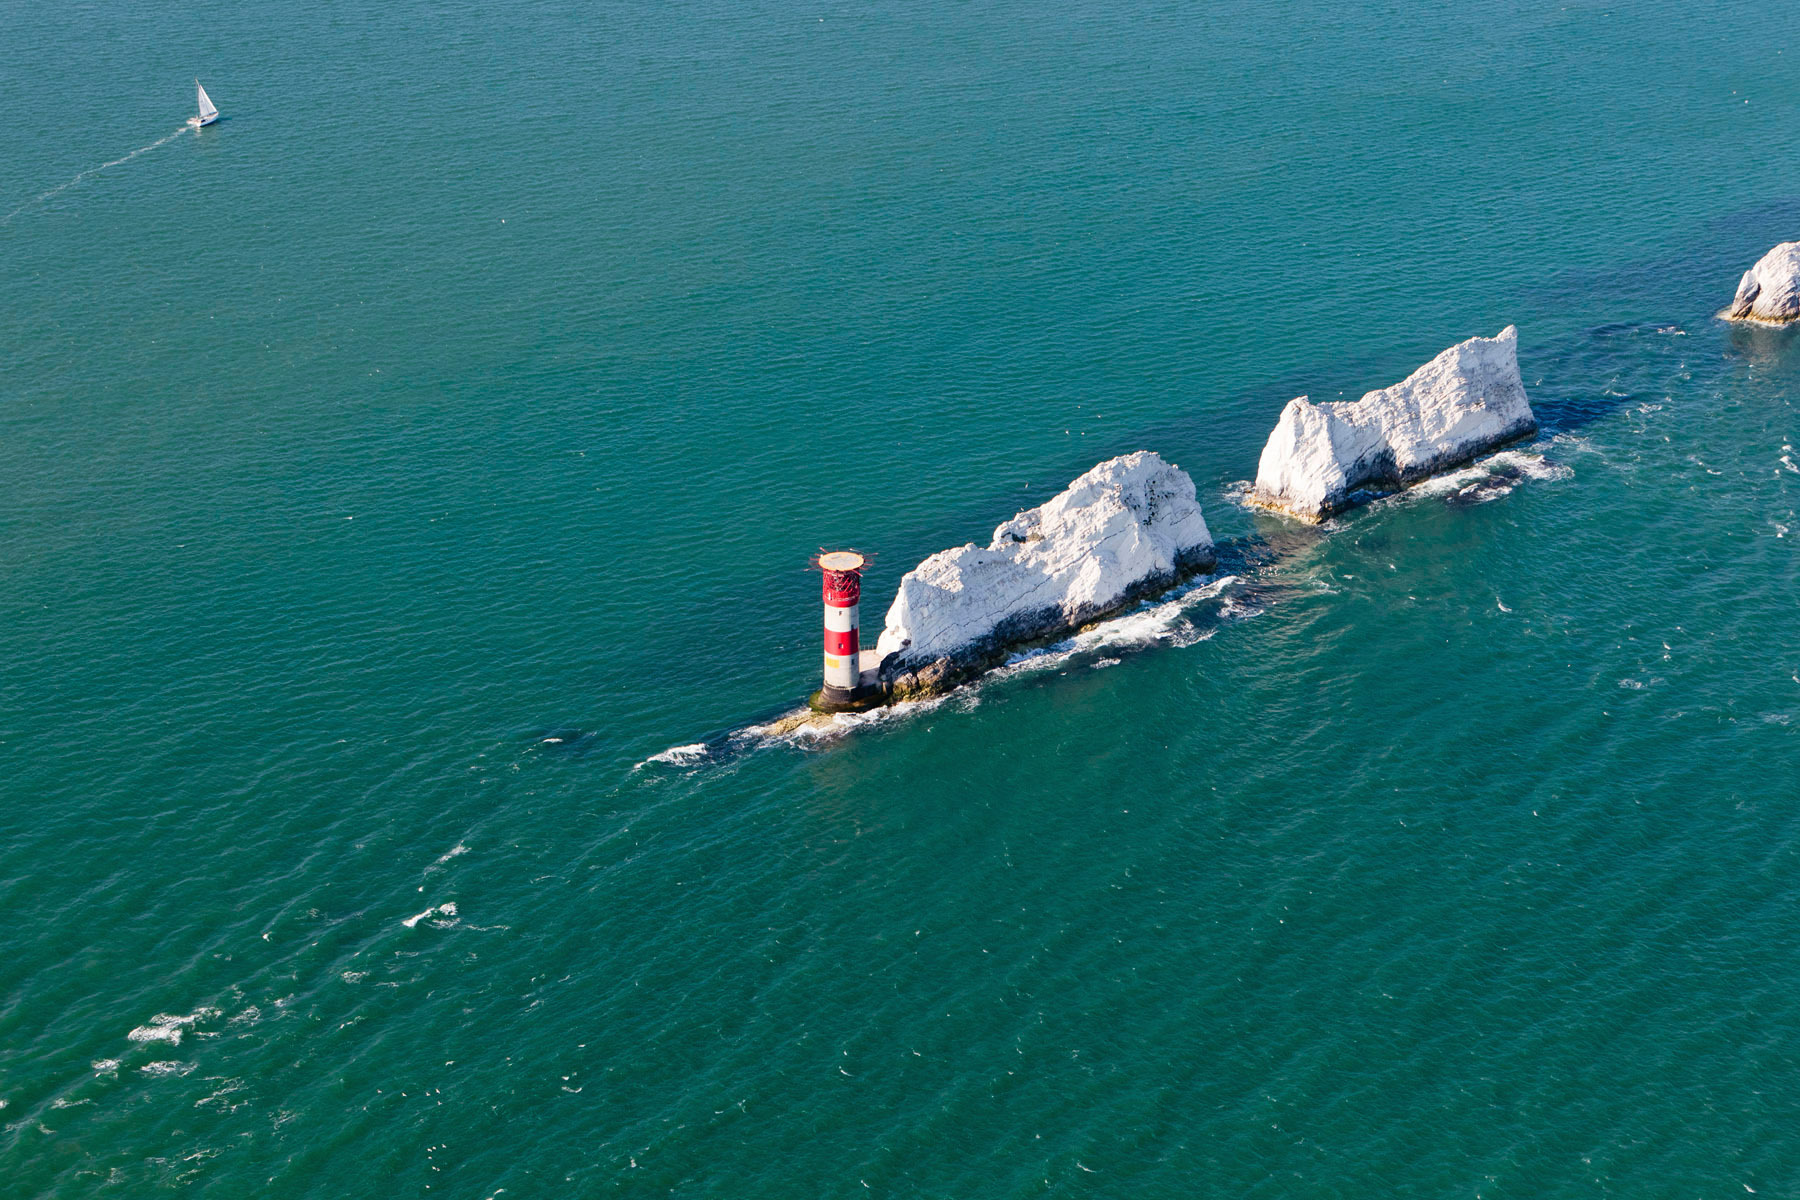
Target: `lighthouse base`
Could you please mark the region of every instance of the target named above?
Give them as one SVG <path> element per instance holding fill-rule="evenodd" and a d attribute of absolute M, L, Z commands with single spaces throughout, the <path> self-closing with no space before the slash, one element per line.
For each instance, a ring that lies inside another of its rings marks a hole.
<path fill-rule="evenodd" d="M 874 650 L 861 650 L 859 656 L 859 685 L 853 690 L 831 685 L 827 685 L 809 697 L 808 704 L 813 710 L 826 713 L 866 711 L 889 703 L 888 691 L 880 684 L 878 666 L 879 660 Z"/>
<path fill-rule="evenodd" d="M 829 713 L 844 712 L 859 712 L 883 706 L 887 699 L 879 687 L 860 686 L 853 691 L 835 687 L 826 687 L 812 694 L 808 701 L 809 707 L 816 711 Z"/>

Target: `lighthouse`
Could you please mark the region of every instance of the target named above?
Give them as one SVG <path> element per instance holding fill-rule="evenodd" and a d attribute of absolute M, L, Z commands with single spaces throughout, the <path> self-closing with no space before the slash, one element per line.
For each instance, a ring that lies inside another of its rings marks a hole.
<path fill-rule="evenodd" d="M 823 576 L 824 640 L 823 690 L 815 697 L 815 706 L 826 711 L 839 711 L 863 707 L 867 697 L 860 687 L 861 662 L 859 634 L 859 610 L 861 575 L 867 559 L 856 551 L 834 551 L 820 554 L 815 561 Z"/>

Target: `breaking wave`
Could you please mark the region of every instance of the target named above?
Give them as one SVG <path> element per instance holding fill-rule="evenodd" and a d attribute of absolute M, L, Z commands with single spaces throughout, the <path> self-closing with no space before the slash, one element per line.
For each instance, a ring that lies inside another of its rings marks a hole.
<path fill-rule="evenodd" d="M 1534 448 L 1526 450 L 1504 450 L 1458 470 L 1423 481 L 1406 490 L 1386 499 L 1385 503 L 1403 502 L 1409 499 L 1440 498 L 1450 504 L 1467 505 L 1484 503 L 1504 497 L 1526 481 L 1562 481 L 1573 477 L 1574 471 L 1567 466 L 1552 460 Z"/>
<path fill-rule="evenodd" d="M 180 1077 L 191 1073 L 196 1067 L 195 1063 L 167 1060 L 150 1062 L 138 1069 L 144 1074 L 156 1077 L 169 1076 Z"/>
<path fill-rule="evenodd" d="M 690 766 L 705 761 L 709 756 L 708 747 L 703 743 L 692 743 L 672 747 L 651 756 L 638 765 L 642 766 L 651 763 L 658 763 L 676 766 Z"/>
<path fill-rule="evenodd" d="M 451 901 L 434 906 L 403 920 L 402 925 L 407 928 L 412 928 L 428 918 L 442 918 L 432 920 L 432 926 L 439 928 L 447 928 L 455 924 L 458 910 L 455 902 Z"/>
<path fill-rule="evenodd" d="M 1061 665 L 1085 653 L 1115 649 L 1141 649 L 1158 643 L 1184 648 L 1212 638 L 1217 626 L 1202 626 L 1189 618 L 1188 610 L 1208 600 L 1218 598 L 1242 579 L 1234 574 L 1221 577 L 1206 577 L 1188 589 L 1153 603 L 1100 622 L 1061 641 L 1013 655 L 1006 663 L 983 676 L 979 683 Z M 1218 614 L 1222 619 L 1245 612 L 1240 608 L 1230 615 L 1231 597 L 1224 597 Z"/>
<path fill-rule="evenodd" d="M 140 1043 L 164 1042 L 170 1045 L 179 1045 L 185 1030 L 201 1022 L 211 1020 L 221 1015 L 221 1009 L 209 1006 L 201 1006 L 190 1013 L 181 1015 L 162 1013 L 154 1015 L 147 1024 L 133 1028 L 126 1036 L 130 1041 Z"/>

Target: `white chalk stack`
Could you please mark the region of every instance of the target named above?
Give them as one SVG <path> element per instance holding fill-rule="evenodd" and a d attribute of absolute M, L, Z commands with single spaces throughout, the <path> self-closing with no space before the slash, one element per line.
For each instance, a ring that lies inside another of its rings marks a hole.
<path fill-rule="evenodd" d="M 1396 385 L 1366 394 L 1358 401 L 1313 404 L 1304 396 L 1289 402 L 1262 453 L 1251 498 L 1256 503 L 1316 523 L 1354 503 L 1358 489 L 1397 489 L 1473 459 L 1478 455 L 1534 432 L 1537 424 L 1523 386 L 1517 362 L 1517 330 L 1510 325 L 1494 338 L 1472 338 L 1448 349 Z"/>
<path fill-rule="evenodd" d="M 1800 317 L 1800 242 L 1786 242 L 1775 247 L 1742 276 L 1732 303 L 1721 315 L 1728 319 L 1783 323 Z"/>
<path fill-rule="evenodd" d="M 1152 452 L 1141 451 L 1097 464 L 1047 503 L 1020 513 L 998 527 L 988 548 L 971 544 L 933 554 L 903 577 L 877 646 L 882 683 L 895 699 L 941 691 L 1003 660 L 1011 647 L 1069 633 L 1215 562 L 1214 546 L 1190 477 Z"/>

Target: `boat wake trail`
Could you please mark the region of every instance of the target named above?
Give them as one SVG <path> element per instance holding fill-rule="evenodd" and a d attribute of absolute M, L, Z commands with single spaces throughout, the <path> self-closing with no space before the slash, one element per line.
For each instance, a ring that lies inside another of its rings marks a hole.
<path fill-rule="evenodd" d="M 84 179 L 110 168 L 120 165 L 161 146 L 188 131 L 188 127 L 184 125 L 165 136 L 118 158 L 81 172 L 66 182 L 23 203 L 0 219 L 0 227 L 7 225 L 15 217 L 30 207 L 44 202 L 76 185 Z"/>

